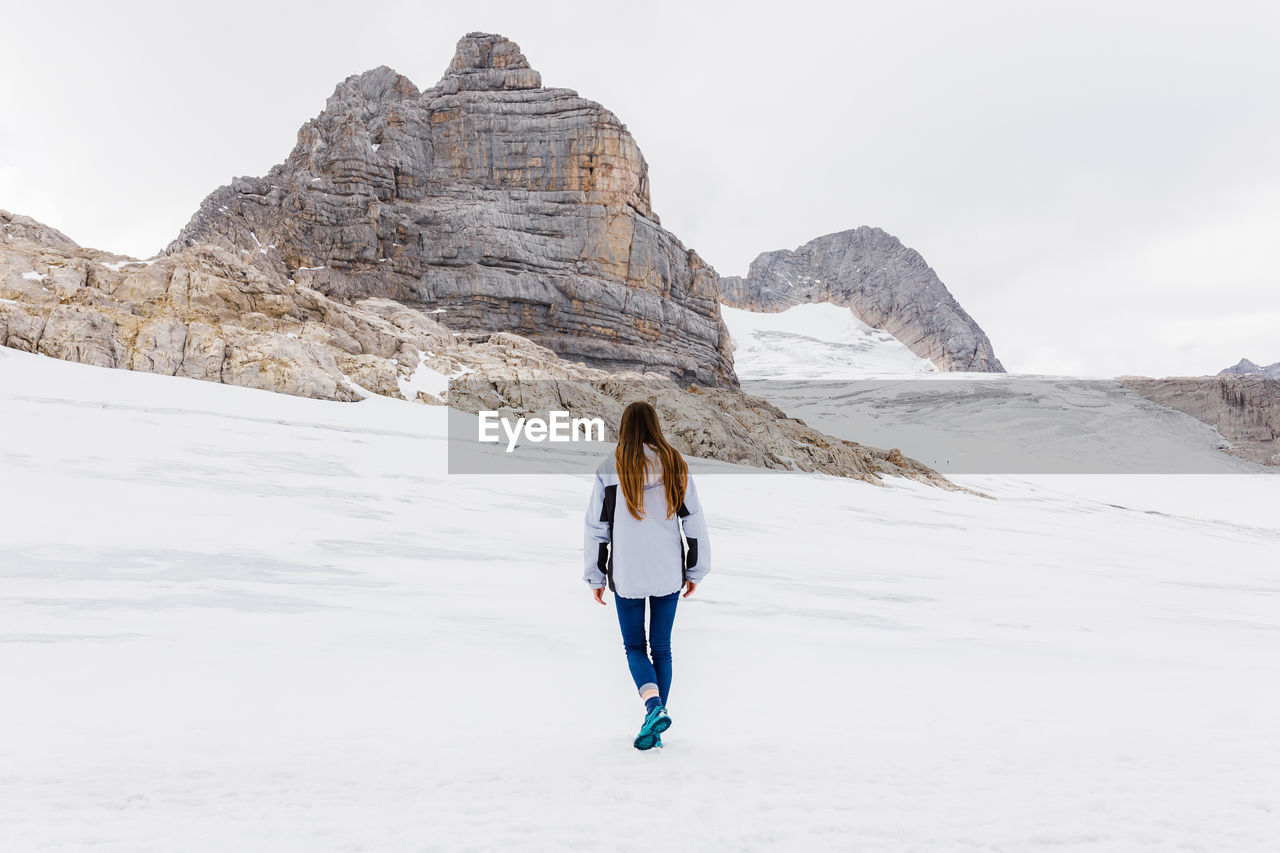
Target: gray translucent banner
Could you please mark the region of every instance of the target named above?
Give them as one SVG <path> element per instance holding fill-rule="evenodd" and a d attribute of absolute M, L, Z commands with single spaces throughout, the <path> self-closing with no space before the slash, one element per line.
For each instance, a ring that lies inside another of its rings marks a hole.
<path fill-rule="evenodd" d="M 1280 449 L 1269 444 L 1266 424 L 1233 442 L 1199 419 L 1145 397 L 1153 392 L 1138 380 L 1081 379 L 945 374 L 919 378 L 818 381 L 763 380 L 743 382 L 741 389 L 684 389 L 666 380 L 492 380 L 470 375 L 449 382 L 449 472 L 457 474 L 589 474 L 614 445 L 621 411 L 632 399 L 650 400 L 658 409 L 667 437 L 688 458 L 694 470 L 751 474 L 766 469 L 781 471 L 834 470 L 828 460 L 847 442 L 894 450 L 943 474 L 1276 474 L 1280 469 L 1256 464 Z M 1211 410 L 1217 380 L 1179 380 L 1175 404 L 1194 411 Z M 584 420 L 598 419 L 591 435 L 584 435 Z M 558 423 L 561 441 L 551 441 Z M 549 424 L 544 433 L 536 421 Z"/>

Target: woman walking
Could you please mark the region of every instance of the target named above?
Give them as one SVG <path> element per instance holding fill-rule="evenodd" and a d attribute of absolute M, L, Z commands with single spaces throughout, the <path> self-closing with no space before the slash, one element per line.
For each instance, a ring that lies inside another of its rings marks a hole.
<path fill-rule="evenodd" d="M 585 581 L 592 587 L 594 599 L 604 606 L 604 587 L 613 591 L 628 665 L 641 699 L 645 701 L 646 715 L 633 744 L 640 751 L 662 746 L 660 735 L 672 724 L 666 708 L 672 676 L 670 637 L 680 590 L 688 598 L 709 571 L 709 545 L 704 516 L 685 460 L 663 437 L 656 410 L 648 402 L 636 401 L 627 406 L 622 415 L 616 452 L 600 463 L 585 520 Z M 648 647 L 653 657 L 646 653 L 645 613 L 647 600 L 649 611 Z"/>

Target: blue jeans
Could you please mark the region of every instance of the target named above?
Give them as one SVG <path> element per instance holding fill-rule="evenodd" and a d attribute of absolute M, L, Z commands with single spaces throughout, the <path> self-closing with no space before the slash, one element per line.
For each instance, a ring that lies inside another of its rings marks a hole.
<path fill-rule="evenodd" d="M 620 625 L 629 668 L 638 691 L 642 694 L 647 690 L 656 687 L 662 704 L 666 705 L 672 676 L 671 633 L 680 590 L 667 595 L 648 597 L 650 616 L 649 620 L 648 645 L 652 652 L 652 661 L 646 654 L 645 612 L 646 598 L 630 599 L 615 595 L 614 599 Z"/>

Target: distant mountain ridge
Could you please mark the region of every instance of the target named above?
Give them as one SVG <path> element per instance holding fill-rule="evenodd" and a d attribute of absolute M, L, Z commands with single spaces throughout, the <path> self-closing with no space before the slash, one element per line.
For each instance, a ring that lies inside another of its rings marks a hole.
<path fill-rule="evenodd" d="M 1237 364 L 1219 371 L 1218 376 L 1245 375 L 1261 375 L 1280 380 L 1280 361 L 1264 367 L 1262 367 L 1247 359 L 1243 358 Z"/>
<path fill-rule="evenodd" d="M 917 355 L 948 371 L 1005 372 L 986 334 L 964 310 L 920 254 L 880 228 L 864 226 L 819 237 L 794 250 L 779 250 L 762 253 L 751 264 L 747 277 L 721 277 L 721 300 L 729 306 L 764 312 L 778 311 L 797 304 L 825 302 L 848 307 L 865 325 L 889 332 Z"/>

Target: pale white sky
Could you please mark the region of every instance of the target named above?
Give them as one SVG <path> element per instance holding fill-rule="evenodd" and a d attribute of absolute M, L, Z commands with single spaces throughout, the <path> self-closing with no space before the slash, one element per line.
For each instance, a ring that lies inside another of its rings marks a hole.
<path fill-rule="evenodd" d="M 173 238 L 207 193 L 237 175 L 260 175 L 290 151 L 300 124 L 320 111 L 337 81 L 384 63 L 426 88 L 438 80 L 460 35 L 475 30 L 502 33 L 518 42 L 547 85 L 572 88 L 610 108 L 630 127 L 650 164 L 653 202 L 665 225 L 725 275 L 742 274 L 755 254 L 858 225 L 878 225 L 919 250 L 984 329 L 1010 371 L 1091 374 L 1207 374 L 1247 356 L 1263 365 L 1280 359 L 1280 5 L 1273 2 L 928 2 L 723 4 L 719 3 L 389 2 L 361 5 L 323 1 L 306 3 L 6 3 L 0 69 L 0 208 L 37 217 L 85 245 L 149 257 Z"/>

